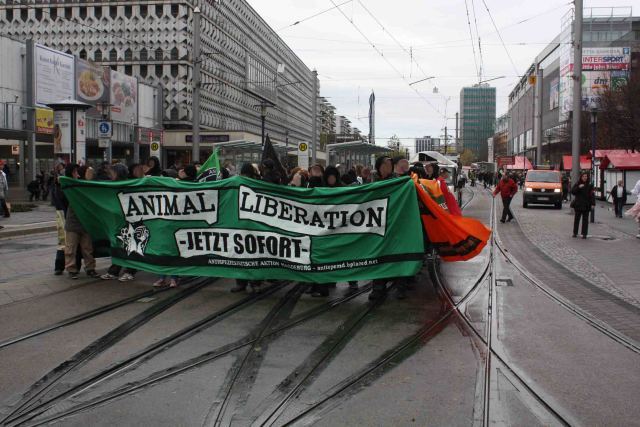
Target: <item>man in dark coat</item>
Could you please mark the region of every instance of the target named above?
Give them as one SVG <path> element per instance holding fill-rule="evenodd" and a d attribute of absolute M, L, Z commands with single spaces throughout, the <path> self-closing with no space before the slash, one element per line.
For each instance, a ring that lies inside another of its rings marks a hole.
<path fill-rule="evenodd" d="M 582 173 L 577 183 L 573 187 L 571 192 L 575 197 L 572 206 L 575 211 L 573 233 L 573 238 L 577 237 L 580 220 L 582 220 L 582 226 L 581 230 L 583 239 L 586 239 L 588 234 L 589 213 L 593 205 L 595 205 L 594 190 L 593 184 L 590 183 L 588 173 Z"/>
<path fill-rule="evenodd" d="M 616 217 L 621 218 L 623 217 L 623 208 L 627 201 L 627 189 L 625 188 L 623 180 L 619 180 L 616 186 L 613 187 L 610 193 L 613 203 Z"/>

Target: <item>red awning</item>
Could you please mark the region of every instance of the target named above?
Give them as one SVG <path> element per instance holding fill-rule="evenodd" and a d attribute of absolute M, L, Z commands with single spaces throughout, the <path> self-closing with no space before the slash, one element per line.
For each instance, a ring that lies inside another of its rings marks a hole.
<path fill-rule="evenodd" d="M 590 170 L 592 165 L 591 164 L 590 156 L 584 155 L 579 156 L 580 164 L 580 170 Z M 566 154 L 563 158 L 563 170 L 570 171 L 572 168 L 572 156 Z M 596 155 L 597 158 L 597 152 Z"/>
<path fill-rule="evenodd" d="M 626 154 L 628 150 L 620 149 L 599 149 L 601 150 L 596 149 L 595 151 L 595 155 L 596 159 L 599 159 L 607 156 L 611 154 L 615 155 L 622 154 Z M 590 151 L 587 155 L 588 159 L 592 156 Z"/>
<path fill-rule="evenodd" d="M 606 157 L 609 163 L 608 167 L 613 169 L 628 170 L 640 170 L 640 152 L 623 152 L 621 153 L 608 154 Z"/>
<path fill-rule="evenodd" d="M 528 158 L 527 158 L 523 156 L 515 156 L 514 159 L 514 164 L 505 166 L 506 170 L 529 170 L 533 169 L 532 165 Z"/>

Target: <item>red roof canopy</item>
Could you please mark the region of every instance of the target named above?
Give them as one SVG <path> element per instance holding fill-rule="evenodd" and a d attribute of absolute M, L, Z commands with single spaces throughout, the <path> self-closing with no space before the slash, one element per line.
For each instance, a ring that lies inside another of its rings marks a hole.
<path fill-rule="evenodd" d="M 533 169 L 533 167 L 529 159 L 523 156 L 514 156 L 514 164 L 512 165 L 507 165 L 504 167 L 508 170 L 528 170 Z"/>
<path fill-rule="evenodd" d="M 628 150 L 620 149 L 602 149 L 598 150 L 599 149 L 595 150 L 595 155 L 596 159 L 602 158 L 607 156 L 610 154 L 616 155 L 619 154 L 625 154 L 629 151 Z M 588 158 L 591 158 L 591 153 L 590 151 L 587 155 Z"/>
<path fill-rule="evenodd" d="M 580 170 L 591 170 L 591 163 L 590 156 L 584 155 L 579 156 L 580 166 Z M 564 155 L 563 158 L 563 170 L 572 170 L 572 155 Z M 597 156 L 597 150 L 596 152 L 596 158 Z"/>
<path fill-rule="evenodd" d="M 609 163 L 608 166 L 613 169 L 630 170 L 640 170 L 640 152 L 625 152 L 623 149 L 621 153 L 614 153 L 606 155 L 606 159 Z"/>

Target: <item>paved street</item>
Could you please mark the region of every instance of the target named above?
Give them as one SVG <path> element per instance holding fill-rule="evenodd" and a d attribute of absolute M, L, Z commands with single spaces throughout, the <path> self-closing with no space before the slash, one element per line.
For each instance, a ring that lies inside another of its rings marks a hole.
<path fill-rule="evenodd" d="M 326 301 L 304 294 L 305 285 L 270 285 L 263 295 L 230 294 L 230 280 L 195 280 L 174 291 L 152 292 L 153 276 L 142 273 L 129 283 L 84 279 L 77 281 L 50 273 L 55 240 L 52 234 L 2 240 L 1 255 L 7 261 L 0 269 L 0 320 L 4 326 L 0 336 L 0 370 L 2 417 L 8 425 L 30 421 L 55 425 L 273 425 L 470 425 L 481 424 L 486 409 L 493 423 L 511 425 L 637 425 L 640 413 L 634 397 L 640 392 L 638 337 L 621 327 L 622 322 L 640 320 L 633 298 L 638 294 L 633 285 L 601 271 L 610 289 L 573 272 L 574 264 L 545 260 L 546 276 L 532 266 L 530 233 L 517 230 L 551 224 L 561 230 L 560 218 L 569 224 L 568 211 L 516 209 L 517 223 L 499 224 L 497 238 L 526 274 L 493 247 L 467 263 L 441 263 L 430 273 L 428 260 L 407 300 L 397 301 L 393 290 L 381 304 L 368 302 L 366 283 L 354 294 L 341 282 Z M 566 307 L 532 284 L 531 277 L 559 293 L 554 277 L 579 277 L 572 286 L 598 292 L 598 301 L 590 302 L 578 290 L 561 295 L 628 340 L 626 345 Z M 491 197 L 478 188 L 465 194 L 465 213 L 490 223 Z M 635 238 L 608 240 L 591 239 L 574 246 L 558 232 L 554 244 L 568 246 L 582 263 L 590 261 L 588 245 L 634 245 Z M 589 312 L 590 303 L 611 304 L 619 310 L 609 319 Z M 68 324 L 64 320 L 109 304 L 114 307 Z M 603 220 L 592 232 L 604 233 L 610 226 Z M 543 260 L 550 246 L 534 244 Z M 15 342 L 10 339 L 38 330 L 35 336 Z M 489 384 L 489 402 L 484 401 L 484 384 Z M 100 271 L 109 266 L 106 259 L 99 261 Z M 589 263 L 594 272 L 605 264 Z M 490 300 L 494 308 L 491 313 L 486 308 Z M 437 291 L 439 282 L 448 292 Z"/>

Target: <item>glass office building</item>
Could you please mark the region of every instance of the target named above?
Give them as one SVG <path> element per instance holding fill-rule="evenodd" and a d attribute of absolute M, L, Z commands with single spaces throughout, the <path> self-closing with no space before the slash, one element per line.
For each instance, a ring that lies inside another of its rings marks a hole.
<path fill-rule="evenodd" d="M 496 117 L 496 88 L 485 84 L 462 88 L 460 95 L 460 139 L 462 143 L 463 150 L 468 148 L 474 155 L 474 161 L 487 161 L 488 153 L 488 146 L 487 139 L 493 136 Z"/>

